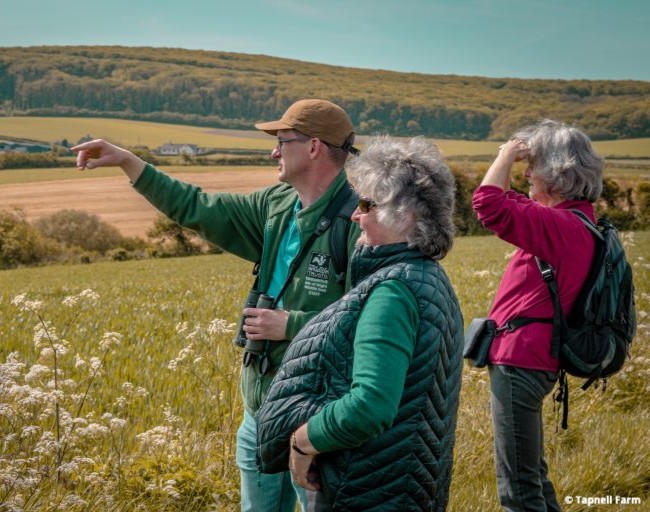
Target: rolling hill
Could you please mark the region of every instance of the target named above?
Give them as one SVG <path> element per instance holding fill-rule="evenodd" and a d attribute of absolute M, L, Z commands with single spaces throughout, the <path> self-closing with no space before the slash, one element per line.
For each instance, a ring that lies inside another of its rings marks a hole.
<path fill-rule="evenodd" d="M 323 97 L 337 102 L 349 112 L 360 135 L 383 131 L 396 135 L 423 135 L 431 137 L 473 140 L 502 139 L 519 127 L 544 117 L 550 117 L 577 124 L 595 139 L 650 137 L 650 82 L 638 81 L 536 80 L 416 74 L 340 67 L 258 55 L 147 47 L 42 46 L 42 47 L 0 47 L 0 113 L 6 115 L 51 116 L 90 116 L 177 123 L 211 127 L 248 129 L 254 122 L 279 116 L 296 98 Z"/>

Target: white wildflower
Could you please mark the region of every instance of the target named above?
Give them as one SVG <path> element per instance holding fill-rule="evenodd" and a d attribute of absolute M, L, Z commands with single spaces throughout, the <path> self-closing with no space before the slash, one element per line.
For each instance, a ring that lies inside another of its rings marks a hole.
<path fill-rule="evenodd" d="M 63 388 L 73 390 L 76 386 L 77 384 L 74 379 L 69 378 L 60 381 L 60 387 Z"/>
<path fill-rule="evenodd" d="M 88 424 L 88 420 L 85 418 L 81 417 L 78 417 L 71 419 L 72 424 L 73 424 L 78 427 L 86 427 Z"/>
<path fill-rule="evenodd" d="M 487 277 L 490 275 L 490 271 L 488 270 L 478 270 L 473 273 L 473 276 L 478 277 Z"/>
<path fill-rule="evenodd" d="M 99 344 L 100 349 L 103 351 L 109 351 L 112 347 L 120 345 L 123 337 L 122 334 L 115 332 L 105 332 Z"/>
<path fill-rule="evenodd" d="M 78 456 L 73 459 L 80 465 L 94 466 L 96 462 L 95 461 L 95 460 L 89 457 L 79 456 Z"/>
<path fill-rule="evenodd" d="M 41 429 L 37 426 L 33 425 L 27 425 L 29 426 L 24 426 L 22 429 L 21 435 L 21 439 L 32 437 L 38 434 L 40 430 Z"/>
<path fill-rule="evenodd" d="M 174 480 L 168 480 L 165 482 L 165 486 L 162 490 L 168 494 L 172 498 L 176 499 L 180 498 L 180 494 L 176 488 L 176 481 Z"/>
<path fill-rule="evenodd" d="M 101 371 L 102 367 L 102 362 L 100 358 L 96 357 L 91 357 L 90 362 L 90 375 L 93 376 L 97 374 Z"/>
<path fill-rule="evenodd" d="M 88 303 L 93 303 L 98 301 L 100 297 L 94 290 L 90 289 L 86 289 L 79 294 L 78 297 Z"/>
<path fill-rule="evenodd" d="M 174 359 L 168 364 L 168 368 L 173 371 L 176 371 L 178 367 L 184 361 L 191 355 L 193 354 L 193 344 L 191 343 L 187 345 L 187 346 L 180 350 L 178 356 Z"/>
<path fill-rule="evenodd" d="M 50 347 L 43 347 L 40 352 L 39 356 L 44 359 L 49 359 L 53 358 L 54 352 L 54 350 Z"/>
<path fill-rule="evenodd" d="M 14 386 L 9 391 L 9 395 L 14 397 L 21 408 L 37 408 L 52 402 L 53 398 L 50 392 L 47 392 L 40 389 L 35 389 L 28 386 L 22 387 Z"/>
<path fill-rule="evenodd" d="M 27 298 L 27 294 L 23 293 L 14 297 L 10 303 L 18 307 L 21 307 L 24 303 Z"/>
<path fill-rule="evenodd" d="M 59 446 L 54 435 L 51 431 L 44 431 L 33 450 L 34 453 L 43 455 L 47 456 L 51 456 L 57 453 Z"/>
<path fill-rule="evenodd" d="M 84 359 L 83 360 L 79 354 L 76 354 L 75 357 L 75 368 L 83 368 L 87 363 Z"/>
<path fill-rule="evenodd" d="M 106 479 L 99 473 L 95 472 L 92 472 L 85 476 L 85 482 L 86 482 L 91 485 L 100 486 L 105 486 L 107 483 Z"/>
<path fill-rule="evenodd" d="M 61 474 L 66 475 L 70 475 L 73 473 L 78 471 L 79 467 L 79 466 L 76 461 L 73 460 L 68 462 L 60 464 L 58 468 L 58 470 Z"/>
<path fill-rule="evenodd" d="M 14 297 L 10 303 L 18 307 L 22 311 L 37 313 L 42 309 L 44 303 L 40 300 L 31 300 L 27 298 L 27 294 L 23 293 Z"/>
<path fill-rule="evenodd" d="M 109 422 L 109 426 L 110 430 L 114 431 L 119 430 L 123 430 L 125 427 L 127 422 L 125 419 L 117 418 L 112 418 Z"/>
<path fill-rule="evenodd" d="M 62 356 L 67 354 L 69 350 L 69 344 L 70 343 L 65 340 L 61 340 L 61 342 L 59 343 L 54 344 L 52 348 L 56 351 L 57 355 Z"/>
<path fill-rule="evenodd" d="M 6 363 L 0 364 L 0 379 L 4 387 L 9 382 L 15 382 L 21 375 L 24 369 L 27 365 L 20 360 L 21 356 L 18 352 L 12 352 L 7 355 Z"/>
<path fill-rule="evenodd" d="M 171 406 L 170 405 L 166 405 L 163 409 L 163 414 L 165 418 L 165 422 L 169 424 L 179 424 L 182 422 L 182 418 L 179 416 L 174 415 L 171 410 Z"/>
<path fill-rule="evenodd" d="M 186 340 L 191 340 L 198 336 L 202 332 L 202 328 L 200 324 L 197 323 L 193 331 L 186 336 Z"/>
<path fill-rule="evenodd" d="M 91 423 L 87 426 L 77 430 L 77 436 L 84 437 L 90 439 L 98 439 L 104 437 L 109 433 L 109 429 L 102 425 L 95 423 Z"/>
<path fill-rule="evenodd" d="M 37 364 L 31 366 L 29 371 L 24 378 L 26 382 L 30 383 L 35 381 L 39 381 L 46 377 L 50 374 L 51 370 L 48 366 Z"/>
<path fill-rule="evenodd" d="M 60 340 L 56 331 L 56 327 L 52 325 L 50 321 L 44 321 L 46 322 L 38 323 L 34 328 L 34 333 L 33 340 L 35 349 L 40 349 L 43 345 L 47 344 L 51 344 Z"/>
<path fill-rule="evenodd" d="M 63 299 L 62 304 L 67 307 L 71 308 L 76 307 L 79 301 L 79 297 L 75 296 L 68 296 Z"/>
<path fill-rule="evenodd" d="M 4 417 L 9 419 L 10 421 L 12 420 L 10 419 L 14 417 L 14 411 L 10 406 L 6 404 L 0 403 L 0 417 Z"/>
<path fill-rule="evenodd" d="M 74 507 L 87 507 L 88 503 L 80 497 L 74 494 L 70 494 L 65 496 L 57 508 L 57 510 L 61 510 L 64 511 L 69 510 Z"/>
<path fill-rule="evenodd" d="M 145 432 L 137 435 L 136 438 L 142 443 L 143 447 L 160 448 L 167 446 L 170 438 L 173 432 L 172 428 L 168 426 L 157 426 Z"/>

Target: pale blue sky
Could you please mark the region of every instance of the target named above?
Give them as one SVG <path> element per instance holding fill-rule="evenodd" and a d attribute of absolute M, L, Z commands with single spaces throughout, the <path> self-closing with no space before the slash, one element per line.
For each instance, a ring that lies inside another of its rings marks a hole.
<path fill-rule="evenodd" d="M 330 0 L 116 0 L 0 0 L 0 46 L 63 45 L 108 45 L 173 47 L 261 54 L 352 67 L 438 74 L 533 78 L 637 79 L 650 81 L 650 0 Z"/>

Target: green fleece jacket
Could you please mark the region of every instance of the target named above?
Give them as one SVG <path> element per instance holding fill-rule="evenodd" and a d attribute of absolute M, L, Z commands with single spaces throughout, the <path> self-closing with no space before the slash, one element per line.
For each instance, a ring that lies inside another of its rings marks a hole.
<path fill-rule="evenodd" d="M 282 236 L 287 227 L 298 197 L 296 191 L 289 185 L 281 183 L 247 194 L 205 193 L 199 187 L 176 180 L 148 164 L 133 187 L 159 210 L 182 226 L 197 231 L 202 237 L 229 252 L 252 262 L 260 261 L 258 288 L 263 292 L 268 289 Z M 256 364 L 243 368 L 242 392 L 246 409 L 254 414 L 261 404 L 289 342 L 309 319 L 343 295 L 345 287 L 337 283 L 332 263 L 328 230 L 313 243 L 283 295 L 283 308 L 289 311 L 286 341 L 270 343 L 271 371 L 261 377 Z M 347 178 L 343 169 L 324 194 L 314 203 L 298 212 L 296 222 L 302 246 L 316 229 L 317 223 L 335 194 L 343 185 Z M 360 233 L 357 224 L 352 223 L 348 238 L 348 254 L 352 254 L 355 243 Z"/>

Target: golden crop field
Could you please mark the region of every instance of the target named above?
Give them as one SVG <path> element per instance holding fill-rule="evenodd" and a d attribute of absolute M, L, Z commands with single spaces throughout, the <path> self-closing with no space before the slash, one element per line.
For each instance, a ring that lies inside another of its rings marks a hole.
<path fill-rule="evenodd" d="M 18 502 L 25 511 L 50 511 L 65 503 L 65 510 L 160 511 L 239 510 L 238 471 L 235 464 L 235 434 L 241 414 L 238 384 L 241 352 L 233 346 L 227 326 L 237 321 L 244 295 L 251 283 L 250 264 L 226 254 L 178 259 L 117 262 L 0 271 L 0 376 L 4 392 L 0 396 L 0 428 L 4 441 L 0 474 L 14 485 L 0 497 L 0 507 Z M 608 511 L 644 510 L 650 502 L 650 445 L 644 441 L 650 428 L 650 384 L 650 343 L 648 317 L 650 310 L 650 232 L 625 234 L 629 258 L 634 266 L 639 331 L 625 370 L 610 379 L 606 387 L 581 392 L 573 379 L 568 431 L 558 430 L 559 420 L 551 399 L 547 399 L 545 414 L 547 456 L 558 496 L 619 496 L 640 498 L 643 506 L 610 505 Z M 455 512 L 490 512 L 499 510 L 495 489 L 487 371 L 468 368 L 464 368 L 449 511 Z M 492 237 L 460 238 L 443 263 L 458 294 L 467 325 L 472 317 L 486 314 L 512 247 Z M 53 345 L 58 349 L 58 392 L 54 394 Z M 60 429 L 57 433 L 53 396 L 57 396 Z M 565 507 L 566 512 L 582 511 L 580 504 Z"/>
<path fill-rule="evenodd" d="M 152 149 L 169 142 L 178 143 L 191 143 L 203 147 L 255 149 L 266 149 L 270 151 L 274 145 L 274 138 L 255 130 L 230 130 L 146 122 L 98 118 L 13 117 L 0 117 L 0 139 L 4 136 L 37 140 L 50 143 L 64 139 L 73 144 L 82 137 L 88 135 L 94 138 L 105 138 L 119 145 L 133 146 L 142 145 Z M 650 138 L 594 142 L 596 149 L 602 154 L 609 157 L 650 158 Z M 498 150 L 499 141 L 472 141 L 433 139 L 446 157 L 462 156 L 495 155 Z M 366 136 L 359 138 L 359 145 L 363 146 Z"/>
<path fill-rule="evenodd" d="M 99 118 L 0 117 L 0 139 L 4 136 L 37 140 L 50 143 L 66 139 L 72 144 L 76 143 L 80 138 L 89 135 L 93 138 L 104 138 L 118 145 L 129 146 L 143 145 L 153 149 L 165 143 L 191 143 L 203 147 L 258 149 L 272 149 L 274 145 L 274 138 L 256 130 L 235 132 L 228 130 L 217 130 L 209 128 L 135 121 Z"/>

